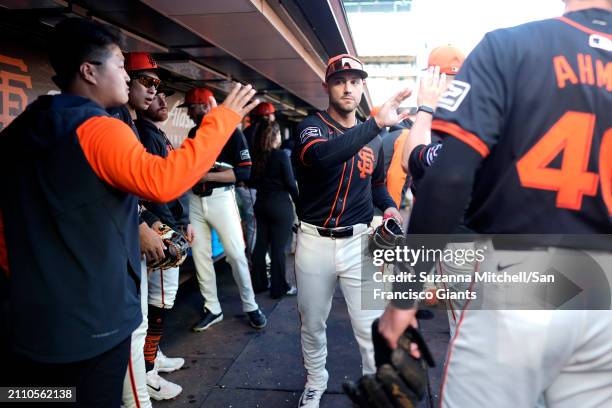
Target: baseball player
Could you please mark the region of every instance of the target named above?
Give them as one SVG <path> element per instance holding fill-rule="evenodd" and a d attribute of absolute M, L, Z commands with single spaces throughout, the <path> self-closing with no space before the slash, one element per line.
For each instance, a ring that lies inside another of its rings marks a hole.
<path fill-rule="evenodd" d="M 612 0 L 566 0 L 566 13 L 561 17 L 490 32 L 469 56 L 451 87 L 439 104 L 432 130 L 445 137 L 442 151 L 423 179 L 412 217 L 409 233 L 452 233 L 464 213 L 467 226 L 480 233 L 540 234 L 524 238 L 522 251 L 494 240 L 495 254 L 482 265 L 483 270 L 532 270 L 532 259 L 545 258 L 559 252 L 542 234 L 564 234 L 566 250 L 574 256 L 586 254 L 602 265 L 611 265 L 610 240 L 604 235 L 596 240 L 572 240 L 569 234 L 612 234 L 612 166 L 608 163 L 612 153 L 612 81 L 610 76 L 612 29 Z M 612 398 L 612 316 L 609 311 L 587 310 L 472 310 L 468 308 L 463 314 L 450 344 L 440 397 L 442 407 L 533 407 L 543 393 L 545 405 L 552 407 L 570 406 L 593 407 L 608 406 Z M 388 307 L 381 319 L 380 331 L 394 349 L 399 334 L 414 320 L 414 309 L 402 310 L 397 304 Z M 560 153 L 563 159 L 553 164 Z"/>
<path fill-rule="evenodd" d="M 348 307 L 352 326 L 360 349 L 364 373 L 374 373 L 373 349 L 371 341 L 371 324 L 381 311 L 361 309 L 361 237 L 371 231 L 374 205 L 381 209 L 386 217 L 402 218 L 386 190 L 384 175 L 384 160 L 379 133 L 383 127 L 393 125 L 404 119 L 406 114 L 397 115 L 398 105 L 411 94 L 408 89 L 400 92 L 382 106 L 377 115 L 362 123 L 356 119 L 356 109 L 361 99 L 366 75 L 362 63 L 352 55 L 342 54 L 329 60 L 323 86 L 329 97 L 329 109 L 307 117 L 297 127 L 298 138 L 293 155 L 300 192 L 297 207 L 299 222 L 295 260 L 295 269 L 298 292 L 298 307 L 301 319 L 301 341 L 307 380 L 304 391 L 299 401 L 300 407 L 318 407 L 321 397 L 327 386 L 328 374 L 325 368 L 327 350 L 325 329 L 334 291 L 339 280 Z"/>
<path fill-rule="evenodd" d="M 173 307 L 179 283 L 179 266 L 166 269 L 160 268 L 153 268 L 148 275 L 148 330 L 144 347 L 144 355 L 150 394 L 156 400 L 174 398 L 181 389 L 179 386 L 168 381 L 155 381 L 159 372 L 172 372 L 181 368 L 184 364 L 184 358 L 170 358 L 165 356 L 158 347 L 163 334 L 164 320 L 167 311 Z M 174 148 L 160 127 L 163 122 L 168 119 L 168 110 L 165 97 L 173 95 L 173 91 L 163 88 L 159 88 L 157 93 L 147 110 L 137 110 L 138 118 L 135 123 L 139 133 L 141 141 L 149 153 L 163 157 L 167 156 Z M 188 199 L 185 195 L 168 203 L 162 204 L 149 202 L 145 203 L 147 209 L 154 213 L 162 222 L 176 231 L 184 233 L 189 241 L 193 241 L 193 230 L 189 222 Z"/>
<path fill-rule="evenodd" d="M 404 141 L 401 162 L 401 167 L 411 179 L 411 190 L 416 200 L 418 187 L 428 168 L 433 165 L 439 153 L 443 147 L 439 140 L 432 142 L 431 133 L 431 123 L 440 98 L 450 85 L 459 71 L 465 59 L 464 54 L 454 46 L 440 46 L 431 52 L 428 61 L 428 69 L 420 82 L 417 100 L 418 107 L 413 129 L 409 138 Z M 456 274 L 463 275 L 473 275 L 475 262 L 458 263 L 450 260 L 441 260 L 435 264 L 436 273 L 440 275 Z M 474 238 L 468 235 L 474 233 L 461 223 L 454 232 L 457 234 L 455 242 L 449 243 L 446 248 L 454 251 L 459 250 L 474 250 Z M 466 302 L 458 299 L 444 299 L 449 321 L 449 333 L 452 338 L 456 326 Z M 433 282 L 425 282 L 424 289 L 436 294 L 438 289 L 450 289 L 454 291 L 459 291 L 469 289 L 469 283 L 455 283 L 451 285 L 443 283 L 438 286 Z M 438 304 L 438 299 L 434 296 L 431 301 L 426 301 L 428 305 Z"/>
<path fill-rule="evenodd" d="M 10 294 L 12 355 L 6 371 L 12 374 L 11 384 L 26 386 L 72 386 L 78 389 L 76 397 L 78 405 L 96 407 L 118 407 L 130 353 L 131 333 L 142 321 L 138 289 L 140 282 L 140 253 L 137 236 L 138 230 L 137 196 L 160 202 L 172 200 L 185 191 L 211 167 L 233 129 L 258 101 L 248 104 L 255 90 L 237 85 L 223 105 L 215 109 L 201 125 L 196 138 L 187 142 L 186 148 L 172 152 L 166 159 L 148 154 L 128 126 L 111 116 L 104 110 L 128 102 L 128 81 L 118 35 L 106 27 L 85 19 L 69 18 L 58 24 L 50 41 L 50 61 L 62 94 L 41 96 L 0 133 L 1 151 L 21 152 L 18 160 L 8 159 L 1 164 L 0 179 L 5 192 L 0 197 L 0 206 L 5 223 L 5 236 L 11 276 Z"/>
<path fill-rule="evenodd" d="M 136 109 L 147 109 L 151 102 L 160 83 L 159 76 L 159 68 L 150 54 L 138 52 L 124 54 L 126 71 L 134 81 L 130 81 L 128 95 L 128 103 L 106 110 L 110 115 L 126 123 L 132 130 L 139 140 L 141 140 L 133 119 L 136 115 Z M 130 359 L 124 381 L 122 403 L 126 408 L 141 407 L 151 407 L 143 350 L 148 326 L 147 311 L 148 279 L 140 279 L 140 296 L 143 319 L 138 328 L 132 332 Z M 139 240 L 141 251 L 144 255 L 141 261 L 141 277 L 147 276 L 147 259 L 159 260 L 163 258 L 164 246 L 160 236 L 155 230 L 153 226 L 160 224 L 159 218 L 145 207 L 140 200 L 139 205 Z"/>
<path fill-rule="evenodd" d="M 130 357 L 130 361 L 124 382 L 123 404 L 126 408 L 151 406 L 150 397 L 158 400 L 175 398 L 183 390 L 180 386 L 164 379 L 158 375 L 158 370 L 164 371 L 167 367 L 161 363 L 166 364 L 173 361 L 169 359 L 162 359 L 155 370 L 147 366 L 144 352 L 149 325 L 148 306 L 149 288 L 148 279 L 141 279 L 140 289 L 143 320 L 140 326 L 133 332 Z M 129 96 L 128 103 L 119 107 L 108 110 L 109 114 L 123 121 L 131 128 L 138 139 L 143 142 L 139 131 L 133 119 L 137 116 L 137 111 L 145 111 L 155 99 L 157 91 L 161 83 L 160 76 L 168 77 L 169 73 L 159 67 L 151 55 L 143 52 L 124 53 L 126 72 L 130 75 Z M 139 214 L 141 219 L 139 229 L 139 234 L 141 250 L 145 256 L 142 262 L 141 276 L 148 276 L 147 262 L 158 261 L 164 258 L 164 251 L 165 247 L 158 231 L 162 223 L 156 214 L 160 211 L 150 211 L 148 207 L 156 206 L 151 201 L 140 200 L 139 205 L 140 209 Z M 148 352 L 149 358 L 155 358 L 155 352 Z"/>
<path fill-rule="evenodd" d="M 256 303 L 245 251 L 245 245 L 234 190 L 235 183 L 248 180 L 250 174 L 251 160 L 249 151 L 243 135 L 238 129 L 234 129 L 232 136 L 216 160 L 232 168 L 209 173 L 193 187 L 190 202 L 189 216 L 197 238 L 191 246 L 201 293 L 205 300 L 202 319 L 192 327 L 192 331 L 199 332 L 207 330 L 210 326 L 224 320 L 217 294 L 216 277 L 212 257 L 211 232 L 213 228 L 217 231 L 225 252 L 226 258 L 232 269 L 232 274 L 238 286 L 243 307 L 251 326 L 257 329 L 265 327 L 267 319 Z M 211 91 L 205 88 L 194 88 L 185 95 L 185 103 L 179 106 L 188 108 L 188 114 L 195 123 L 200 123 L 210 110 L 209 100 L 212 95 Z M 197 126 L 188 133 L 190 138 L 196 134 Z"/>

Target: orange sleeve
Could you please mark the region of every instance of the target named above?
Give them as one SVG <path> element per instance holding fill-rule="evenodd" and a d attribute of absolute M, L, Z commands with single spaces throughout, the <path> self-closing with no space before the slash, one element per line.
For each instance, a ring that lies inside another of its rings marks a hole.
<path fill-rule="evenodd" d="M 9 275 L 8 257 L 5 238 L 4 232 L 3 217 L 1 210 L 0 212 L 0 266 L 6 273 L 8 277 L 8 273 Z"/>
<path fill-rule="evenodd" d="M 402 197 L 402 191 L 406 181 L 407 175 L 402 168 L 401 164 L 403 152 L 403 145 L 408 135 L 409 131 L 406 129 L 401 132 L 399 137 L 395 140 L 393 154 L 387 174 L 387 189 L 391 197 L 396 204 L 398 209 L 400 208 Z"/>
<path fill-rule="evenodd" d="M 84 122 L 77 130 L 78 139 L 87 160 L 98 177 L 114 187 L 134 194 L 147 200 L 164 203 L 175 199 L 190 188 L 209 171 L 241 119 L 238 114 L 220 105 L 205 116 L 194 138 L 185 140 L 180 148 L 172 151 L 164 158 L 148 153 L 129 126 L 117 119 L 109 117 L 93 117 Z"/>

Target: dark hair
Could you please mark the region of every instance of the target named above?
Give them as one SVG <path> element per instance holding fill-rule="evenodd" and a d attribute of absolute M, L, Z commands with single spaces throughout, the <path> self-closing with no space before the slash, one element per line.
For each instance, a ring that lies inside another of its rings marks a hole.
<path fill-rule="evenodd" d="M 266 166 L 267 161 L 272 151 L 275 150 L 274 144 L 277 133 L 280 132 L 280 128 L 277 122 L 273 121 L 271 122 L 261 122 L 256 125 L 257 127 L 255 131 L 253 142 L 253 165 L 252 169 L 253 175 L 253 179 L 256 180 L 261 177 Z"/>
<path fill-rule="evenodd" d="M 57 25 L 49 44 L 49 61 L 56 74 L 52 79 L 60 89 L 65 90 L 73 80 L 83 62 L 89 61 L 100 64 L 106 61 L 110 54 L 110 46 L 114 45 L 121 46 L 121 38 L 118 31 L 112 28 L 93 21 L 80 18 L 68 18 Z"/>

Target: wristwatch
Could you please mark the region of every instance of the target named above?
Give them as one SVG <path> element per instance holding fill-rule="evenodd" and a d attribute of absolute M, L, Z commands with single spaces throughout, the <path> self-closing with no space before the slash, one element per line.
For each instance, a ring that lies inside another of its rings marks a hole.
<path fill-rule="evenodd" d="M 434 111 L 434 109 L 429 106 L 425 105 L 421 105 L 418 107 L 417 114 L 422 111 L 431 114 L 433 117 Z"/>

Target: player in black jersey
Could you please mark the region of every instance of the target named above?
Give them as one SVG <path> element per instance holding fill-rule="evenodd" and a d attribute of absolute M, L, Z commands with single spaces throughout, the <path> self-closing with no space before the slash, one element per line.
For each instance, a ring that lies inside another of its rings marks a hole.
<path fill-rule="evenodd" d="M 472 198 L 464 218 L 471 229 L 484 233 L 545 234 L 612 234 L 612 61 L 612 0 L 566 0 L 566 12 L 563 17 L 535 22 L 489 33 L 467 59 L 456 79 L 443 97 L 432 128 L 444 138 L 443 147 L 434 166 L 428 170 L 420 187 L 409 230 L 413 233 L 450 233 L 458 223 L 471 194 Z M 440 398 L 442 407 L 534 407 L 540 398 L 549 406 L 603 407 L 612 400 L 612 316 L 609 311 L 577 310 L 473 310 L 469 308 L 463 314 L 450 346 Z M 495 244 L 496 269 L 511 271 L 530 267 L 532 261 L 557 252 L 544 235 L 534 235 L 524 242 L 524 251 L 510 250 Z M 414 310 L 399 310 L 400 304 L 387 307 L 379 328 L 393 348 L 402 330 L 414 321 Z M 610 265 L 611 259 L 609 235 L 601 235 L 601 239 L 582 242 L 585 252 L 569 250 L 571 254 L 586 254 L 600 265 Z M 487 258 L 482 269 L 495 268 Z M 568 239 L 567 246 L 579 244 Z"/>
<path fill-rule="evenodd" d="M 336 285 L 339 281 L 349 309 L 352 326 L 361 352 L 364 373 L 374 373 L 373 348 L 371 338 L 371 324 L 380 314 L 381 310 L 365 310 L 361 306 L 361 291 L 367 280 L 361 277 L 361 238 L 369 232 L 375 205 L 387 216 L 401 218 L 395 204 L 386 190 L 381 139 L 378 135 L 382 127 L 394 125 L 407 117 L 407 113 L 397 114 L 398 105 L 411 94 L 409 90 L 400 92 L 382 106 L 377 115 L 361 124 L 354 115 L 362 96 L 366 74 L 360 61 L 346 53 L 331 59 L 328 64 L 324 88 L 329 96 L 329 109 L 307 117 L 297 128 L 297 139 L 293 157 L 299 189 L 297 212 L 300 224 L 297 236 L 295 267 L 304 361 L 308 376 L 304 392 L 300 399 L 300 408 L 317 408 L 321 397 L 327 386 L 328 375 L 325 367 L 327 350 L 325 327 Z"/>

